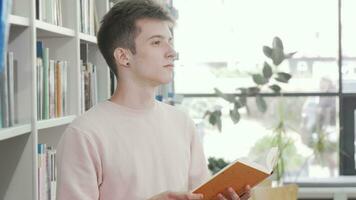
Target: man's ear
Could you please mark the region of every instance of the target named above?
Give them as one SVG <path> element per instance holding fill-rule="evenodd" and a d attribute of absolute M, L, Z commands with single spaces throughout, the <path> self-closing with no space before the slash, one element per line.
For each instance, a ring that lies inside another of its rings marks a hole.
<path fill-rule="evenodd" d="M 117 48 L 114 50 L 114 54 L 115 62 L 121 66 L 128 67 L 129 65 L 129 58 L 130 54 L 129 50 L 122 48 Z"/>

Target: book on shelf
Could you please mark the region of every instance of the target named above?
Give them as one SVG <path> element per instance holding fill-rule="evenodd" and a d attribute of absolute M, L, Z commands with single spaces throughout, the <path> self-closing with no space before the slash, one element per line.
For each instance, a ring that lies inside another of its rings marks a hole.
<path fill-rule="evenodd" d="M 99 27 L 99 19 L 97 15 L 97 11 L 95 3 L 95 0 L 80 0 L 80 21 L 81 27 L 80 25 L 81 31 L 81 32 L 87 34 L 92 35 L 96 35 L 97 32 Z"/>
<path fill-rule="evenodd" d="M 0 82 L 2 83 L 0 86 L 0 100 L 1 127 L 4 128 L 10 127 L 15 125 L 17 118 L 15 110 L 15 80 L 17 80 L 15 72 L 15 66 L 16 68 L 13 52 L 8 52 L 6 55 L 5 59 L 4 68 L 2 72 L 0 72 Z"/>
<path fill-rule="evenodd" d="M 97 104 L 98 100 L 98 91 L 97 69 L 95 65 L 88 61 L 89 45 L 86 43 L 81 43 L 80 46 L 80 56 L 81 62 L 80 60 L 81 76 L 80 75 L 81 83 L 81 93 L 80 97 L 81 101 L 81 113 L 83 113 L 87 110 L 89 109 L 96 104 Z"/>
<path fill-rule="evenodd" d="M 36 19 L 49 23 L 59 26 L 61 26 L 63 25 L 62 14 L 62 0 L 36 0 Z"/>
<path fill-rule="evenodd" d="M 4 68 L 5 64 L 5 58 L 7 50 L 7 45 L 9 29 L 8 17 L 9 17 L 11 10 L 10 10 L 12 6 L 12 1 L 8 0 L 4 0 L 0 2 L 0 26 L 0 72 L 2 72 Z"/>
<path fill-rule="evenodd" d="M 8 67 L 7 62 L 8 64 L 7 57 L 6 55 L 4 62 L 5 64 L 4 68 L 1 73 L 1 78 L 0 82 L 4 84 L 2 84 L 0 85 L 1 89 L 1 93 L 0 96 L 2 99 L 2 106 L 1 104 L 2 110 L 2 124 L 4 128 L 9 127 L 10 124 L 9 119 L 9 111 L 8 86 L 8 80 L 9 82 L 8 75 Z"/>
<path fill-rule="evenodd" d="M 37 156 L 38 158 L 38 199 L 41 200 L 55 200 L 56 196 L 56 186 L 57 178 L 56 157 L 56 150 L 52 147 L 45 144 L 38 144 L 37 148 L 38 148 Z"/>
<path fill-rule="evenodd" d="M 261 182 L 272 174 L 278 158 L 278 149 L 275 147 L 270 149 L 265 158 L 264 162 L 253 162 L 246 159 L 239 159 L 232 163 L 227 166 L 213 176 L 207 181 L 193 190 L 192 193 L 200 193 L 204 195 L 204 200 L 216 199 L 217 195 L 220 193 L 228 197 L 227 188 L 232 187 L 236 191 L 239 196 L 242 196 L 246 191 L 245 187 L 249 184 L 252 188 Z"/>
<path fill-rule="evenodd" d="M 14 97 L 15 93 L 14 83 L 15 79 L 14 72 L 14 56 L 13 52 L 8 52 L 7 57 L 8 76 L 8 94 L 9 110 L 8 108 L 9 114 L 9 126 L 14 126 L 15 124 L 15 101 Z"/>
<path fill-rule="evenodd" d="M 97 83 L 97 75 L 96 66 L 91 63 L 86 63 L 88 64 L 84 64 L 81 66 L 83 79 L 84 91 L 82 91 L 82 96 L 83 96 L 82 100 L 84 105 L 84 111 L 88 110 L 98 102 Z"/>
<path fill-rule="evenodd" d="M 67 103 L 67 75 L 68 67 L 67 61 L 59 60 L 55 60 L 49 59 L 49 55 L 50 51 L 49 48 L 45 48 L 42 41 L 38 41 L 37 44 L 37 81 L 37 105 L 38 119 L 41 120 L 64 116 L 68 114 Z"/>

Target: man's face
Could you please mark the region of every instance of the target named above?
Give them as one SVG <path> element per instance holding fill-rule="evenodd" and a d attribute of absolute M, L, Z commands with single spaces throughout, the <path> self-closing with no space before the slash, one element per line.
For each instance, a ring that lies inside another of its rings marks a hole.
<path fill-rule="evenodd" d="M 143 19 L 137 21 L 136 26 L 140 31 L 135 39 L 136 53 L 131 55 L 129 60 L 130 64 L 133 74 L 139 81 L 150 84 L 150 86 L 156 86 L 167 83 L 171 81 L 173 76 L 173 64 L 176 54 L 172 46 L 172 37 L 171 33 L 169 29 L 169 22 L 159 20 L 151 19 Z"/>

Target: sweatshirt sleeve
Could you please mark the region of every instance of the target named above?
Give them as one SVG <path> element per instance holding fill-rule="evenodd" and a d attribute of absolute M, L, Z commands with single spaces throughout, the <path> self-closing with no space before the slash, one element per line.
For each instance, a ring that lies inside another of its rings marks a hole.
<path fill-rule="evenodd" d="M 68 127 L 61 139 L 57 147 L 58 160 L 57 161 L 58 171 L 57 194 L 57 200 L 99 200 L 99 186 L 101 183 L 101 164 L 99 154 L 96 147 L 88 135 L 83 132 L 83 131 L 73 127 Z"/>
<path fill-rule="evenodd" d="M 196 130 L 196 128 L 192 119 L 188 118 L 188 124 L 187 128 L 191 138 L 190 148 L 191 154 L 190 160 L 189 177 L 189 190 L 193 190 L 201 184 L 205 182 L 209 177 L 210 176 L 206 161 L 205 155 L 204 154 L 202 142 Z"/>

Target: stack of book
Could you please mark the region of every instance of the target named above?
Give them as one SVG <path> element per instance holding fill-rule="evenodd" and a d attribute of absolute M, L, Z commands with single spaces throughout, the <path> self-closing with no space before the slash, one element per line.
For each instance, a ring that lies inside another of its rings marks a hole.
<path fill-rule="evenodd" d="M 17 65 L 14 59 L 14 55 L 13 52 L 8 52 L 6 56 L 4 64 L 5 64 L 3 69 L 0 73 L 0 124 L 0 128 L 5 128 L 9 127 L 14 126 L 17 120 L 15 108 L 15 92 L 16 68 Z"/>
<path fill-rule="evenodd" d="M 58 26 L 62 26 L 62 5 L 61 0 L 36 0 L 36 19 L 49 23 L 54 24 Z"/>
<path fill-rule="evenodd" d="M 37 84 L 37 108 L 38 116 L 37 116 L 39 120 L 48 119 L 57 117 L 61 117 L 67 115 L 67 71 L 68 67 L 67 65 L 67 61 L 55 60 L 49 59 L 49 49 L 44 47 L 43 41 L 37 41 L 37 72 L 36 76 Z"/>
<path fill-rule="evenodd" d="M 55 200 L 56 198 L 56 186 L 57 178 L 56 157 L 56 150 L 52 147 L 48 146 L 48 148 L 46 144 L 38 144 L 38 154 L 37 152 L 38 160 L 38 200 Z"/>
<path fill-rule="evenodd" d="M 98 19 L 97 12 L 95 4 L 95 0 L 80 0 L 80 16 L 81 28 L 81 32 L 87 34 L 92 35 L 96 35 L 97 31 L 99 27 L 99 23 Z"/>

